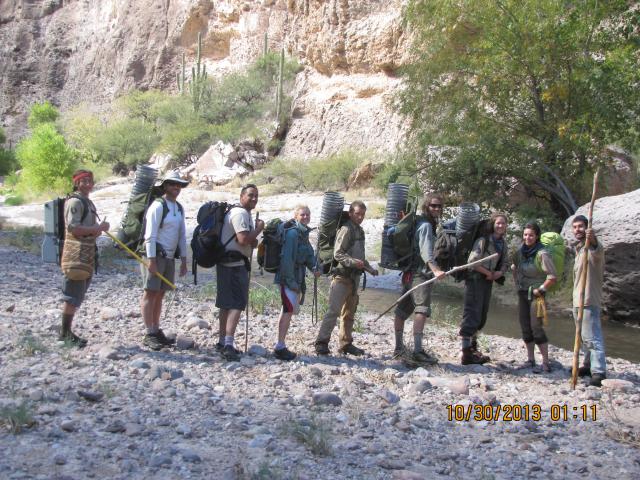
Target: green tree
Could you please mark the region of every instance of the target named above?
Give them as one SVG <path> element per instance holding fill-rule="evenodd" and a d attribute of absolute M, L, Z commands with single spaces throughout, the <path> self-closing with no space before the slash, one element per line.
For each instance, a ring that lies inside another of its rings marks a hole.
<path fill-rule="evenodd" d="M 20 142 L 16 149 L 16 156 L 22 168 L 20 183 L 36 193 L 49 192 L 62 193 L 71 189 L 71 175 L 77 167 L 76 152 L 68 146 L 63 137 L 56 129 L 53 123 L 43 123 L 33 128 L 31 135 Z"/>
<path fill-rule="evenodd" d="M 406 20 L 413 35 L 412 62 L 405 70 L 406 87 L 398 97 L 398 107 L 410 120 L 410 147 L 428 175 L 428 182 L 437 189 L 495 204 L 518 182 L 531 194 L 546 199 L 557 215 L 570 215 L 591 192 L 586 187 L 594 167 L 607 161 L 605 147 L 614 143 L 635 151 L 639 144 L 640 88 L 640 57 L 638 53 L 638 17 L 624 0 L 577 0 L 410 0 L 406 10 Z"/>
<path fill-rule="evenodd" d="M 58 119 L 59 115 L 58 109 L 48 101 L 45 101 L 41 103 L 36 103 L 31 106 L 30 113 L 28 119 L 28 124 L 31 129 L 33 129 L 39 125 L 46 123 L 53 123 Z"/>

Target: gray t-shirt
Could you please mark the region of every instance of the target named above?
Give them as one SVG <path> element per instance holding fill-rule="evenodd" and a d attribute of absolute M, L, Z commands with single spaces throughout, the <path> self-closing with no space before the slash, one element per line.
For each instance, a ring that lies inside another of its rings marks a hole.
<path fill-rule="evenodd" d="M 242 207 L 233 207 L 225 217 L 221 235 L 221 242 L 226 245 L 226 251 L 236 251 L 248 258 L 251 256 L 252 248 L 250 245 L 243 246 L 238 243 L 236 238 L 230 239 L 236 234 L 242 232 L 249 232 L 255 229 L 253 220 L 249 211 Z M 240 260 L 231 262 L 220 262 L 225 266 L 244 266 L 244 261 Z"/>

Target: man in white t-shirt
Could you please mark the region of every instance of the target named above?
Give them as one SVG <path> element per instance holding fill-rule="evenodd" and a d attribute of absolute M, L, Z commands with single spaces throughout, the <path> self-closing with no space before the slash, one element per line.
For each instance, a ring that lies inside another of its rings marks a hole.
<path fill-rule="evenodd" d="M 145 232 L 144 236 L 146 257 L 149 261 L 149 269 L 141 265 L 144 292 L 141 301 L 142 315 L 146 329 L 146 334 L 143 340 L 144 345 L 154 350 L 159 350 L 165 346 L 174 344 L 175 340 L 167 338 L 159 325 L 163 299 L 165 292 L 172 289 L 155 274 L 159 273 L 173 283 L 175 275 L 175 258 L 181 258 L 180 276 L 185 276 L 187 272 L 186 253 L 186 234 L 184 210 L 177 200 L 182 188 L 187 186 L 189 182 L 182 179 L 177 172 L 172 172 L 164 178 L 161 184 L 164 194 L 150 205 L 145 215 Z"/>
<path fill-rule="evenodd" d="M 217 279 L 217 286 L 216 307 L 220 308 L 219 319 L 219 341 L 218 346 L 226 360 L 233 361 L 239 360 L 239 351 L 234 348 L 234 339 L 235 331 L 241 315 L 248 302 L 250 258 L 252 251 L 258 244 L 257 238 L 264 228 L 264 222 L 260 220 L 252 221 L 251 212 L 256 206 L 258 201 L 258 188 L 251 183 L 242 188 L 240 196 L 240 206 L 233 207 L 225 217 L 221 235 L 221 242 L 226 245 L 227 253 L 224 260 L 216 265 Z"/>

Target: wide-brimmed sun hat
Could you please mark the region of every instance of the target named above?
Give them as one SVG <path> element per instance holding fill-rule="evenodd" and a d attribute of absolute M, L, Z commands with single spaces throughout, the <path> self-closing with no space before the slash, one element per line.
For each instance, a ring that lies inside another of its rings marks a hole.
<path fill-rule="evenodd" d="M 173 182 L 181 184 L 182 187 L 185 187 L 189 185 L 189 181 L 182 179 L 177 171 L 171 171 L 166 174 L 161 180 L 160 186 L 161 185 L 162 185 L 166 182 Z"/>

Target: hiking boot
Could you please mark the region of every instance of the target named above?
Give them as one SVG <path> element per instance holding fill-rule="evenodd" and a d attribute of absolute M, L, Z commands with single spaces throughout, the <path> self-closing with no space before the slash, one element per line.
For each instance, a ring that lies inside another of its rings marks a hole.
<path fill-rule="evenodd" d="M 438 363 L 438 359 L 435 357 L 429 354 L 423 350 L 412 353 L 411 357 L 413 361 L 424 364 L 433 365 Z"/>
<path fill-rule="evenodd" d="M 295 359 L 297 355 L 285 347 L 280 349 L 274 350 L 274 355 L 277 359 L 285 361 L 290 361 Z"/>
<path fill-rule="evenodd" d="M 364 355 L 365 351 L 364 350 L 357 347 L 352 344 L 349 344 L 339 349 L 340 353 L 345 354 L 349 354 L 355 356 L 360 356 Z"/>
<path fill-rule="evenodd" d="M 591 373 L 590 366 L 589 366 L 584 365 L 578 368 L 578 377 L 584 377 L 588 376 L 591 377 Z"/>
<path fill-rule="evenodd" d="M 158 329 L 157 336 L 161 344 L 166 346 L 170 346 L 175 345 L 176 341 L 175 339 L 176 338 L 172 339 L 167 338 L 162 330 L 163 329 Z"/>
<path fill-rule="evenodd" d="M 222 354 L 223 351 L 225 346 L 223 343 L 216 343 L 215 348 L 217 352 Z M 234 347 L 232 346 L 233 349 L 240 355 L 242 352 Z"/>
<path fill-rule="evenodd" d="M 83 348 L 88 344 L 87 340 L 80 337 L 70 331 L 65 334 L 60 334 L 58 338 L 59 341 L 67 342 L 74 346 L 79 348 Z"/>
<path fill-rule="evenodd" d="M 330 355 L 331 353 L 330 349 L 329 349 L 327 344 L 321 343 L 317 343 L 315 346 L 315 350 L 317 355 L 324 355 L 322 356 Z"/>
<path fill-rule="evenodd" d="M 222 353 L 223 358 L 228 361 L 239 361 L 240 359 L 240 355 L 236 349 L 233 346 L 229 345 L 225 345 L 223 350 Z"/>
<path fill-rule="evenodd" d="M 397 359 L 402 358 L 406 351 L 405 347 L 403 346 L 404 347 L 394 349 L 393 356 L 392 354 L 392 359 Z"/>
<path fill-rule="evenodd" d="M 590 386 L 601 387 L 602 385 L 602 380 L 606 379 L 606 375 L 598 373 L 593 373 L 589 384 Z"/>
<path fill-rule="evenodd" d="M 149 348 L 156 351 L 160 350 L 165 346 L 161 341 L 159 335 L 149 333 L 144 336 L 143 340 L 143 344 Z"/>
<path fill-rule="evenodd" d="M 480 355 L 474 352 L 471 347 L 461 349 L 462 353 L 461 364 L 463 365 L 478 364 L 482 364 L 488 362 L 488 357 Z"/>
<path fill-rule="evenodd" d="M 482 364 L 486 363 L 490 361 L 490 357 L 486 355 L 485 355 L 479 350 L 477 341 L 473 340 L 471 344 L 471 353 L 480 359 L 480 364 Z"/>

